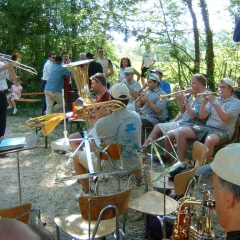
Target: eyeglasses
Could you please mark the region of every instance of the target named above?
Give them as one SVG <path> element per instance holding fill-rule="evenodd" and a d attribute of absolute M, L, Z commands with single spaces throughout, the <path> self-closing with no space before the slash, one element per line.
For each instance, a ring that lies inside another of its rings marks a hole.
<path fill-rule="evenodd" d="M 227 87 L 225 86 L 218 86 L 219 89 L 225 89 Z"/>
<path fill-rule="evenodd" d="M 103 53 L 105 51 L 98 51 L 98 53 Z"/>

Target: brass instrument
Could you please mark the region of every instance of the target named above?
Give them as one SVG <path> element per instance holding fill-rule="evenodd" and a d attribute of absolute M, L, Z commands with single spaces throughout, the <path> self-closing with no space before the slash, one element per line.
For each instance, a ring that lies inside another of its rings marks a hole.
<path fill-rule="evenodd" d="M 36 75 L 38 74 L 36 70 L 35 69 L 24 64 L 19 63 L 22 61 L 22 55 L 20 53 L 14 52 L 11 56 L 9 55 L 4 54 L 0 53 L 0 58 L 1 58 L 13 64 L 14 66 L 15 67 Z"/>
<path fill-rule="evenodd" d="M 86 122 L 87 128 L 88 130 L 91 126 L 91 117 L 94 113 L 96 115 L 99 109 L 100 108 L 104 108 L 106 113 L 109 113 L 121 110 L 127 107 L 126 106 L 126 105 L 120 101 L 116 100 L 107 101 L 105 102 L 93 103 L 89 104 L 84 102 L 81 98 L 78 98 L 76 102 L 75 101 L 75 106 L 77 113 L 80 118 L 84 118 Z"/>
<path fill-rule="evenodd" d="M 233 87 L 233 91 L 240 91 L 240 87 Z"/>
<path fill-rule="evenodd" d="M 91 60 L 82 60 L 80 61 L 79 61 L 63 65 L 63 67 L 65 67 L 69 69 L 70 70 L 72 74 L 77 87 L 79 96 L 82 98 L 85 103 L 92 103 L 91 96 L 89 88 L 88 70 L 89 62 L 90 64 Z"/>
<path fill-rule="evenodd" d="M 182 90 L 168 94 L 162 95 L 158 95 L 159 100 L 162 100 L 164 98 L 168 98 L 168 100 L 172 100 L 175 99 L 175 95 L 179 93 L 193 94 L 194 93 L 192 89 L 193 88 L 187 88 L 189 89 Z"/>
<path fill-rule="evenodd" d="M 199 93 L 194 92 L 193 95 L 195 98 L 200 96 L 204 96 L 216 94 L 218 95 L 220 93 L 216 92 L 206 91 L 207 92 Z"/>
<path fill-rule="evenodd" d="M 140 107 L 138 106 L 141 106 L 141 100 L 140 100 L 142 96 L 144 96 L 149 89 L 149 87 L 146 87 L 142 89 L 141 88 L 140 93 L 139 95 L 134 102 L 136 105 L 136 106 Z"/>
<path fill-rule="evenodd" d="M 215 235 L 211 228 L 211 210 L 215 208 L 215 200 L 205 200 L 199 201 L 192 197 L 181 199 L 179 200 L 183 202 L 181 202 L 179 206 L 177 214 L 177 218 L 174 224 L 173 229 L 173 233 L 170 239 L 175 240 L 182 240 L 189 239 L 193 240 L 208 239 L 213 239 Z M 200 218 L 198 213 L 196 210 L 195 206 L 203 206 L 207 208 L 207 211 L 203 217 L 204 218 Z"/>

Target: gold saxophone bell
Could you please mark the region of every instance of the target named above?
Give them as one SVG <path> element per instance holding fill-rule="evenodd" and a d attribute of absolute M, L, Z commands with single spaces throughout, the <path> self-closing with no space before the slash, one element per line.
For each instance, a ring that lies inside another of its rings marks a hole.
<path fill-rule="evenodd" d="M 179 205 L 177 214 L 177 218 L 174 224 L 173 229 L 173 233 L 170 239 L 172 240 L 187 239 L 214 239 L 215 233 L 211 229 L 211 212 L 215 207 L 215 200 L 196 200 L 192 197 L 184 198 L 179 200 Z M 201 219 L 198 213 L 194 206 L 204 206 L 208 210 Z"/>

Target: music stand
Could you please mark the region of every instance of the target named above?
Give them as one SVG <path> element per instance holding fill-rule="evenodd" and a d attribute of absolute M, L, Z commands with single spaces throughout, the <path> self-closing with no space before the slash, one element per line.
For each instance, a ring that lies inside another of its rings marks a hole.
<path fill-rule="evenodd" d="M 20 152 L 33 149 L 37 147 L 37 135 L 31 135 L 26 137 L 26 143 L 24 147 L 22 148 L 10 150 L 0 152 L 0 155 L 10 154 L 12 153 L 16 153 L 17 172 L 18 181 L 19 199 L 19 203 L 21 206 L 21 183 L 20 174 L 19 157 L 19 152 Z"/>

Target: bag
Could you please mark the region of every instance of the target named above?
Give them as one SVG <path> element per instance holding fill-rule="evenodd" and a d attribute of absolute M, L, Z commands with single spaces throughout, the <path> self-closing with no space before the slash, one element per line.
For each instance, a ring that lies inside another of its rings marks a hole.
<path fill-rule="evenodd" d="M 162 226 L 159 219 L 159 216 L 155 216 L 153 215 L 147 214 L 146 220 L 147 238 L 149 240 L 156 240 L 163 239 L 162 228 Z M 170 239 L 171 235 L 172 237 L 173 226 L 173 222 L 170 222 L 166 221 L 166 238 Z"/>

